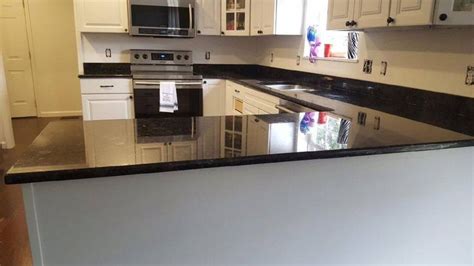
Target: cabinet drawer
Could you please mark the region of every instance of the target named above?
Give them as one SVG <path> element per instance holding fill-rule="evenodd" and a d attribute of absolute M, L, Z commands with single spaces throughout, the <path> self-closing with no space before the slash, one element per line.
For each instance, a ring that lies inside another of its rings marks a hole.
<path fill-rule="evenodd" d="M 133 93 L 132 84 L 132 79 L 80 79 L 81 91 L 82 94 L 98 94 L 129 93 Z"/>

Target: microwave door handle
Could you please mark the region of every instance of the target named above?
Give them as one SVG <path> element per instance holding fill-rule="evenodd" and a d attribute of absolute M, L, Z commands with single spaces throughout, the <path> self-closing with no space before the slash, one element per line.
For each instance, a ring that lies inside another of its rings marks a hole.
<path fill-rule="evenodd" d="M 193 20 L 192 13 L 192 6 L 191 4 L 187 5 L 189 6 L 189 30 L 192 30 L 192 24 Z"/>

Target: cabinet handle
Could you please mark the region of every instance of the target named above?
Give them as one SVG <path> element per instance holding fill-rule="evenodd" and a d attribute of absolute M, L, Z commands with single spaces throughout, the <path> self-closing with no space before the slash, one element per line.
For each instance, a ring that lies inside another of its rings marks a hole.
<path fill-rule="evenodd" d="M 257 123 L 261 120 L 258 119 L 253 120 Z"/>
<path fill-rule="evenodd" d="M 263 32 L 264 31 L 260 30 L 256 33 L 261 34 L 263 34 Z"/>
<path fill-rule="evenodd" d="M 115 86 L 113 85 L 100 85 L 100 88 L 112 88 Z"/>
<path fill-rule="evenodd" d="M 345 26 L 346 24 L 346 28 L 347 27 L 351 26 L 351 22 L 350 21 L 346 21 Z"/>
<path fill-rule="evenodd" d="M 349 23 L 351 23 L 351 26 L 357 26 L 357 22 L 353 20 Z"/>
<path fill-rule="evenodd" d="M 448 17 L 448 15 L 444 13 L 440 15 L 439 18 L 441 21 L 446 21 Z"/>
<path fill-rule="evenodd" d="M 235 90 L 236 93 L 240 93 L 240 91 L 239 90 Z"/>
<path fill-rule="evenodd" d="M 222 30 L 221 35 L 225 35 L 225 32 L 223 31 Z"/>
<path fill-rule="evenodd" d="M 395 20 L 395 19 L 391 17 L 388 17 L 387 19 L 387 23 L 390 24 L 396 21 Z"/>

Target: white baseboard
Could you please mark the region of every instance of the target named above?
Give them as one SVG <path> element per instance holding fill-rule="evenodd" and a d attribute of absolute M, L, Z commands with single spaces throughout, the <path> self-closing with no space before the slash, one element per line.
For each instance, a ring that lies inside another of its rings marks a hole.
<path fill-rule="evenodd" d="M 82 116 L 82 111 L 78 110 L 80 111 L 63 111 L 45 112 L 41 112 L 39 113 L 39 117 L 60 117 L 77 116 Z"/>

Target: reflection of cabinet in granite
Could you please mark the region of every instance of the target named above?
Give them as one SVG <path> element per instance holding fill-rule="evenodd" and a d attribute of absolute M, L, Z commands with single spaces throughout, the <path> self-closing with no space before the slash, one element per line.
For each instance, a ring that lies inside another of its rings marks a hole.
<path fill-rule="evenodd" d="M 296 150 L 296 137 L 298 126 L 297 121 L 290 122 L 292 121 L 270 123 L 264 120 L 265 117 L 253 116 L 249 116 L 247 125 L 247 155 L 257 155 L 274 154 L 292 152 Z"/>
<path fill-rule="evenodd" d="M 129 165 L 135 163 L 135 149 L 134 120 L 108 120 L 110 121 L 90 122 L 84 122 L 84 130 L 87 164 L 92 167 L 100 167 L 114 165 Z"/>
<path fill-rule="evenodd" d="M 228 116 L 221 118 L 221 156 L 227 158 L 235 157 L 239 157 L 246 154 L 246 145 L 247 135 L 246 137 L 247 129 L 247 116 Z"/>
<path fill-rule="evenodd" d="M 220 148 L 221 142 L 221 119 L 220 119 L 214 117 L 210 118 L 201 118 L 197 124 L 199 135 L 197 146 L 198 144 L 198 159 L 212 159 L 219 158 L 221 152 Z"/>
<path fill-rule="evenodd" d="M 197 159 L 197 145 L 196 141 L 181 141 L 177 142 L 152 143 L 142 144 L 136 144 L 136 159 L 137 163 L 142 164 L 165 162 L 184 161 Z"/>

